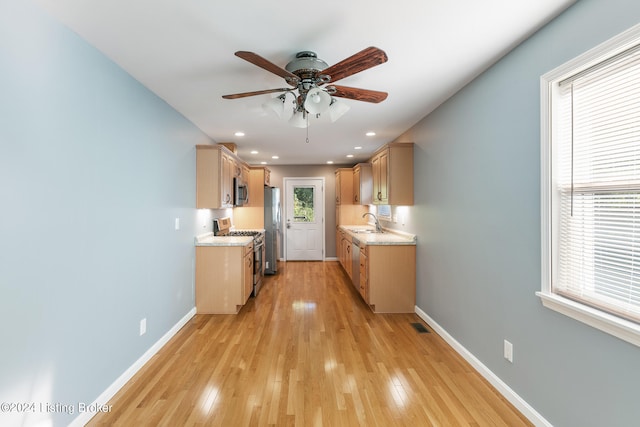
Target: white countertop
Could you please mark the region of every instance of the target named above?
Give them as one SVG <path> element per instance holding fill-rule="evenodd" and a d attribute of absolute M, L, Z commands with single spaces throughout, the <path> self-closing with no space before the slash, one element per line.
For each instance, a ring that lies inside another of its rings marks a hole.
<path fill-rule="evenodd" d="M 417 236 L 412 234 L 395 230 L 385 229 L 383 233 L 370 233 L 356 232 L 363 230 L 370 230 L 374 232 L 375 228 L 371 226 L 355 225 L 341 225 L 340 228 L 346 232 L 352 237 L 367 245 L 416 245 L 417 241 Z"/>
<path fill-rule="evenodd" d="M 253 236 L 214 236 L 212 232 L 210 232 L 195 237 L 195 246 L 245 246 L 253 242 Z"/>

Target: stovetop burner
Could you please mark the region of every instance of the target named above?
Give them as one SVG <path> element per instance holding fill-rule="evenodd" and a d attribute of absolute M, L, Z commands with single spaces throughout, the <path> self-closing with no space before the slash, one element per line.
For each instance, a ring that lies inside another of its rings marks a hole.
<path fill-rule="evenodd" d="M 229 231 L 229 236 L 256 236 L 262 233 L 258 232 L 260 231 L 246 230 L 240 230 L 236 231 Z"/>

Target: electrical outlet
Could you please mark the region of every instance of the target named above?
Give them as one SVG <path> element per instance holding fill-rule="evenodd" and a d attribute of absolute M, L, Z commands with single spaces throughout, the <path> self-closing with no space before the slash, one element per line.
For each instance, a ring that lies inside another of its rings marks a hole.
<path fill-rule="evenodd" d="M 175 230 L 179 230 L 180 228 L 180 218 L 175 218 Z"/>
<path fill-rule="evenodd" d="M 148 319 L 144 318 L 140 320 L 139 333 L 140 336 L 144 335 L 146 332 L 147 325 L 146 324 L 147 320 Z"/>
<path fill-rule="evenodd" d="M 510 362 L 513 363 L 513 344 L 508 341 L 505 338 L 504 343 L 504 358 Z"/>

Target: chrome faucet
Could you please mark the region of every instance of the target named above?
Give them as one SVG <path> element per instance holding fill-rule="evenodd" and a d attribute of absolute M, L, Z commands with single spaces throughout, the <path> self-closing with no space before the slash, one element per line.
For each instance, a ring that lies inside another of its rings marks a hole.
<path fill-rule="evenodd" d="M 362 214 L 362 218 L 363 218 L 367 215 L 371 215 L 374 218 L 375 222 L 376 231 L 377 233 L 381 233 L 383 232 L 382 227 L 381 227 L 377 217 L 375 214 L 369 212 Z"/>

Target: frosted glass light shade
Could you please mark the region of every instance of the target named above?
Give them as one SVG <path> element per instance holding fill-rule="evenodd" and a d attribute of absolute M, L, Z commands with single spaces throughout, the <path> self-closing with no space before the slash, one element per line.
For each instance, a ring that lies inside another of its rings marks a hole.
<path fill-rule="evenodd" d="M 285 100 L 283 96 L 277 96 L 279 97 L 272 98 L 268 101 L 263 104 L 262 106 L 264 110 L 270 113 L 275 113 L 278 118 L 282 118 L 284 111 L 284 102 Z"/>
<path fill-rule="evenodd" d="M 337 120 L 349 110 L 350 106 L 334 98 L 333 98 L 331 103 L 329 107 L 329 115 L 332 123 Z"/>
<path fill-rule="evenodd" d="M 327 111 L 331 103 L 331 96 L 325 91 L 319 88 L 314 88 L 308 91 L 304 105 L 305 110 L 314 115 L 323 113 Z"/>

